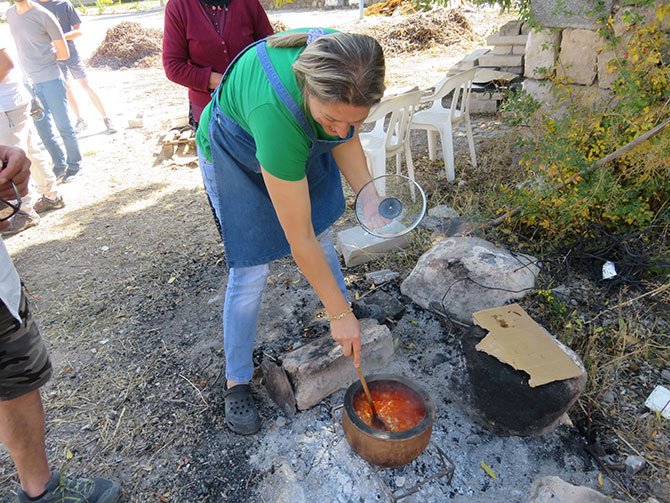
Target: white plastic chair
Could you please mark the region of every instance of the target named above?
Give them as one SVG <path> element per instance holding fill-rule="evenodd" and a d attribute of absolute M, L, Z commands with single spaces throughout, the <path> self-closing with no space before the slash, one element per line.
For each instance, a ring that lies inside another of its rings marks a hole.
<path fill-rule="evenodd" d="M 415 88 L 404 93 L 383 98 L 381 102 L 370 111 L 365 123 L 375 123 L 373 130 L 359 135 L 366 157 L 369 171 L 374 179 L 386 174 L 386 160 L 388 156 L 396 155 L 396 173 L 400 174 L 402 165 L 401 156 L 404 152 L 409 178 L 414 181 L 414 168 L 410 150 L 409 135 L 409 129 L 414 111 L 420 101 L 423 92 Z M 386 192 L 382 181 L 377 181 L 377 188 L 381 196 Z"/>
<path fill-rule="evenodd" d="M 429 157 L 433 162 L 436 158 L 436 141 L 439 132 L 448 181 L 455 181 L 453 138 L 453 132 L 460 123 L 464 122 L 473 167 L 477 166 L 472 129 L 469 116 L 469 98 L 473 80 L 475 76 L 476 67 L 459 74 L 445 79 L 436 84 L 433 91 L 429 91 L 421 99 L 422 103 L 433 102 L 429 109 L 416 112 L 412 120 L 411 129 L 421 129 L 427 131 L 428 139 Z M 443 98 L 453 92 L 450 108 L 445 108 L 442 103 Z"/>

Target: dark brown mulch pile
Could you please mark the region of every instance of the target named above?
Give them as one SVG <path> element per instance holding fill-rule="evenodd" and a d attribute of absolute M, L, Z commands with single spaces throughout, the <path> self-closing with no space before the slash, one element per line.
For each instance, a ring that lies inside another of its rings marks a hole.
<path fill-rule="evenodd" d="M 162 38 L 163 38 L 162 30 L 142 27 L 138 22 L 123 22 L 109 29 L 102 43 L 95 51 L 89 60 L 89 64 L 94 67 L 109 67 L 113 69 L 136 67 L 155 67 L 161 65 Z"/>
<path fill-rule="evenodd" d="M 428 12 L 415 14 L 405 17 L 400 17 L 398 21 L 369 27 L 367 33 L 377 39 L 384 49 L 386 54 L 393 54 L 412 53 L 427 49 L 435 45 L 441 45 L 446 46 L 465 41 L 470 41 L 474 39 L 474 33 L 470 24 L 466 17 L 457 10 L 438 9 Z"/>

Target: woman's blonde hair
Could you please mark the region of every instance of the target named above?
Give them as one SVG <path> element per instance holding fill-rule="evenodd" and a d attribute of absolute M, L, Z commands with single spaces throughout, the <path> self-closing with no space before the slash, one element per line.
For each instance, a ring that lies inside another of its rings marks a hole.
<path fill-rule="evenodd" d="M 323 35 L 310 42 L 292 66 L 298 81 L 304 92 L 325 103 L 343 103 L 355 106 L 371 106 L 377 104 L 384 94 L 385 62 L 382 48 L 374 38 L 366 35 L 337 32 Z M 297 47 L 307 44 L 308 32 L 291 32 L 268 37 L 268 44 L 272 47 Z"/>

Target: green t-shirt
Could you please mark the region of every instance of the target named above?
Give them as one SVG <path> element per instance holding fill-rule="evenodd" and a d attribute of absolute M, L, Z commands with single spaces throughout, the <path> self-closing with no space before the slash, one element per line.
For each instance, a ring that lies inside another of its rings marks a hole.
<path fill-rule="evenodd" d="M 255 48 L 242 55 L 235 64 L 220 89 L 219 105 L 223 113 L 232 119 L 254 138 L 257 150 L 256 157 L 263 168 L 277 178 L 289 181 L 302 180 L 305 176 L 306 163 L 311 146 L 311 141 L 295 118 L 274 91 L 263 70 Z M 304 46 L 289 48 L 275 48 L 267 46 L 268 55 L 281 81 L 298 104 L 303 104 L 303 96 L 291 66 L 304 49 Z M 210 102 L 202 112 L 196 138 L 198 146 L 210 163 L 212 159 L 208 130 L 212 112 Z M 325 140 L 338 140 L 341 138 L 328 135 L 318 123 L 313 120 L 309 112 L 304 112 L 317 138 Z M 290 31 L 308 31 L 308 27 Z M 325 30 L 330 34 L 336 30 Z"/>

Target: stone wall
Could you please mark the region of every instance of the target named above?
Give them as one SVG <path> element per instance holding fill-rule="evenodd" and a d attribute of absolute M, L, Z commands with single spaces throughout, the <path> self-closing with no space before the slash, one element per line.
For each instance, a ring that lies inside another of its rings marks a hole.
<path fill-rule="evenodd" d="M 662 0 L 657 0 L 656 4 L 646 8 L 639 8 L 610 0 L 603 2 L 604 12 L 612 16 L 612 26 L 615 36 L 620 42 L 613 48 L 605 47 L 604 40 L 598 35 L 593 8 L 594 2 L 583 0 L 531 0 L 531 11 L 535 20 L 541 24 L 542 28 L 530 30 L 525 46 L 523 87 L 537 99 L 544 101 L 550 99 L 546 79 L 554 75 L 573 87 L 576 92 L 595 100 L 609 97 L 609 90 L 616 77 L 611 62 L 618 57 L 625 57 L 624 47 L 636 28 L 635 21 L 644 24 L 653 23 L 657 6 Z M 670 29 L 666 19 L 662 29 Z"/>
<path fill-rule="evenodd" d="M 598 34 L 595 19 L 597 13 L 592 10 L 595 2 L 584 0 L 530 0 L 534 24 L 511 21 L 502 26 L 498 32 L 487 37 L 487 48 L 480 48 L 467 55 L 450 69 L 446 76 L 455 75 L 476 66 L 477 70 L 470 101 L 470 113 L 495 113 L 503 100 L 505 90 L 522 79 L 522 87 L 540 102 L 553 102 L 552 83 L 548 78 L 556 76 L 573 90 L 573 95 L 589 106 L 604 104 L 612 97 L 611 87 L 616 77 L 611 63 L 616 58 L 626 58 L 625 46 L 639 25 L 651 25 L 655 20 L 658 5 L 665 0 L 656 0 L 655 4 L 645 8 L 626 5 L 623 0 L 603 0 L 604 12 L 611 16 L 613 32 L 618 43 L 614 48 L 606 47 L 604 41 Z M 670 30 L 670 19 L 664 19 L 659 29 Z"/>

